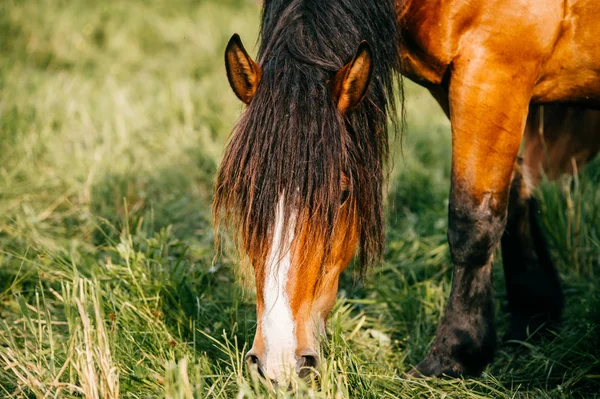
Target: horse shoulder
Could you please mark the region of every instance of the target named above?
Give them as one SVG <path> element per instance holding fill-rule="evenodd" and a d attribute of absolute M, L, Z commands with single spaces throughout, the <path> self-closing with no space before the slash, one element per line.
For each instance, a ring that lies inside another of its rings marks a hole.
<path fill-rule="evenodd" d="M 408 4 L 400 22 L 403 34 L 400 52 L 402 56 L 405 75 L 421 84 L 440 84 L 454 63 L 459 59 L 469 61 L 472 56 L 483 57 L 490 67 L 518 69 L 523 63 L 529 61 L 539 64 L 552 53 L 554 45 L 560 32 L 561 21 L 563 16 L 563 0 L 412 0 Z"/>

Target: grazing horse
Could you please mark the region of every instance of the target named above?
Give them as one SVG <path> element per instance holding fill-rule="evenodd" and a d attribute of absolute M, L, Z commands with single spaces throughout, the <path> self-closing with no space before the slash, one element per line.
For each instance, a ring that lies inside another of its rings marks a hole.
<path fill-rule="evenodd" d="M 450 297 L 429 353 L 413 372 L 433 376 L 478 375 L 492 359 L 496 343 L 491 275 L 492 253 L 501 241 L 511 320 L 508 338 L 525 338 L 530 326 L 559 319 L 563 305 L 560 283 L 536 221 L 536 204 L 530 193 L 543 168 L 552 175 L 573 169 L 572 158 L 581 166 L 600 148 L 599 112 L 592 109 L 600 104 L 600 3 L 593 0 L 377 0 L 265 0 L 257 62 L 250 57 L 236 34 L 231 38 L 225 53 L 226 73 L 233 91 L 247 106 L 233 132 L 218 173 L 214 205 L 215 221 L 230 226 L 253 268 L 257 290 L 257 332 L 247 358 L 266 378 L 282 382 L 292 371 L 302 375 L 319 364 L 318 339 L 335 299 L 339 276 L 356 253 L 361 270 L 380 259 L 384 245 L 382 191 L 388 152 L 388 129 L 399 126 L 393 92 L 398 72 L 427 88 L 452 121 L 452 162 L 448 238 L 454 269 Z M 516 158 L 524 140 L 523 161 Z"/>

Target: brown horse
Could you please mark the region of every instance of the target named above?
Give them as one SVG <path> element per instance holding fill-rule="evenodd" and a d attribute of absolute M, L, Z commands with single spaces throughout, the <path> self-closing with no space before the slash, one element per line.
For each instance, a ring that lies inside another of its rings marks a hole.
<path fill-rule="evenodd" d="M 531 326 L 560 319 L 563 303 L 560 283 L 536 221 L 532 185 L 538 182 L 542 168 L 552 177 L 581 166 L 600 150 L 600 112 L 593 110 L 600 102 L 600 3 L 593 0 L 382 0 L 374 2 L 355 0 L 271 0 L 264 3 L 258 63 L 252 60 L 236 35 L 230 40 L 225 57 L 228 79 L 236 95 L 248 106 L 233 134 L 219 172 L 214 207 L 217 225 L 222 218 L 232 227 L 253 266 L 256 280 L 258 324 L 253 346 L 246 358 L 273 381 L 318 365 L 318 338 L 335 299 L 339 275 L 357 251 L 362 267 L 378 260 L 383 248 L 381 189 L 388 151 L 386 122 L 397 115 L 392 93 L 395 73 L 401 73 L 430 90 L 452 122 L 452 163 L 448 238 L 454 269 L 451 295 L 429 354 L 414 371 L 426 375 L 478 375 L 492 359 L 496 343 L 491 275 L 492 253 L 501 240 L 511 316 L 508 338 L 523 339 Z M 523 140 L 525 144 L 522 162 L 516 159 Z"/>

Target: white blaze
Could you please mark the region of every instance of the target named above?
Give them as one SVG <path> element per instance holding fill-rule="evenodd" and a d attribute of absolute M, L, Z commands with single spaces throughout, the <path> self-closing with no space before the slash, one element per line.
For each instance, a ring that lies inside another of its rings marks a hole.
<path fill-rule="evenodd" d="M 295 354 L 297 346 L 294 322 L 286 289 L 291 261 L 290 247 L 293 239 L 293 234 L 289 231 L 284 231 L 283 194 L 279 200 L 276 212 L 275 228 L 272 243 L 265 267 L 264 302 L 264 311 L 262 319 L 262 330 L 265 347 L 265 361 L 263 366 L 266 377 L 275 380 L 280 380 L 293 372 L 296 363 Z M 293 231 L 293 221 L 287 225 Z"/>

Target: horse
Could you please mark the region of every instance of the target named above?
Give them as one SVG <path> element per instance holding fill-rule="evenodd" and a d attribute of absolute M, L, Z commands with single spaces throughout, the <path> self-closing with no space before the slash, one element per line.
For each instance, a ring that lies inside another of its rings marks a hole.
<path fill-rule="evenodd" d="M 478 376 L 492 360 L 497 345 L 491 272 L 494 250 L 501 244 L 511 320 L 506 338 L 523 340 L 532 328 L 559 321 L 564 301 L 559 277 L 536 219 L 536 202 L 531 190 L 545 171 L 550 177 L 579 168 L 599 151 L 600 59 L 600 4 L 592 0 L 376 0 L 265 0 L 263 6 L 257 62 L 249 56 L 238 35 L 233 35 L 225 50 L 225 66 L 230 87 L 246 107 L 232 133 L 217 175 L 213 209 L 216 229 L 226 224 L 253 269 L 257 293 L 257 330 L 246 360 L 266 378 L 280 383 L 295 373 L 304 376 L 319 365 L 319 339 L 335 300 L 340 274 L 355 256 L 361 273 L 381 259 L 384 246 L 382 190 L 389 164 L 388 137 L 402 130 L 402 102 L 395 99 L 394 90 L 401 90 L 400 74 L 427 88 L 450 119 L 452 136 L 451 182 L 448 211 L 448 240 L 453 269 L 451 292 L 428 355 L 410 373 L 427 376 Z"/>

